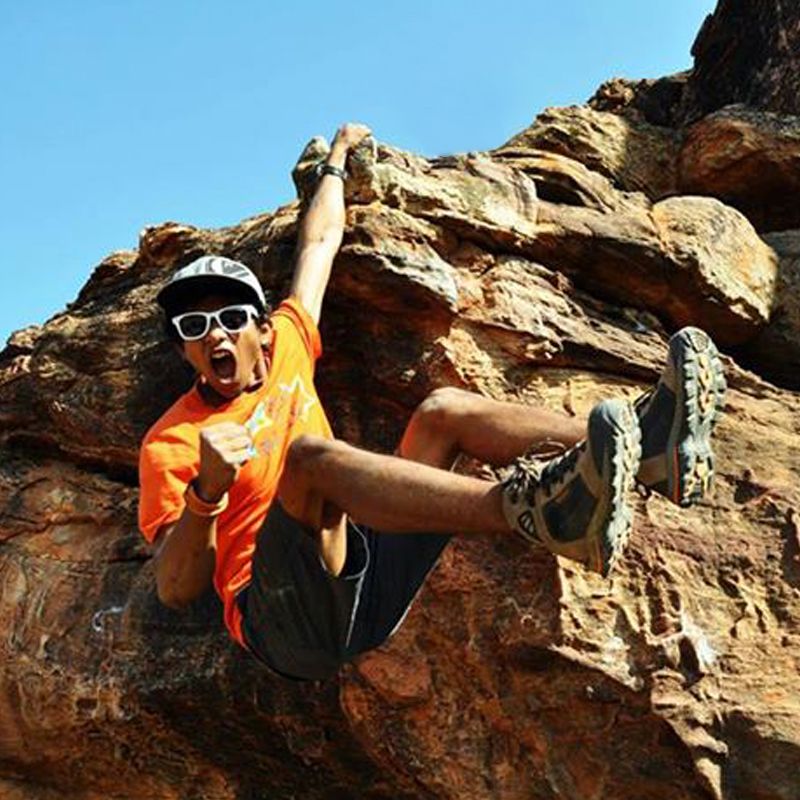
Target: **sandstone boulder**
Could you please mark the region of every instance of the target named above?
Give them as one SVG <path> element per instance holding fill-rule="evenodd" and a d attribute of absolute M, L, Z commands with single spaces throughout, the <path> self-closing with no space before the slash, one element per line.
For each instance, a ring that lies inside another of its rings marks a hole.
<path fill-rule="evenodd" d="M 627 305 L 648 309 L 677 328 L 699 318 L 721 343 L 740 344 L 755 336 L 770 316 L 777 270 L 777 255 L 761 240 L 743 215 L 711 198 L 675 197 L 656 204 L 626 203 L 613 213 L 556 204 L 542 204 L 538 237 L 530 244 L 529 253 L 542 262 L 568 273 L 576 282 L 598 296 L 615 299 Z"/>
<path fill-rule="evenodd" d="M 800 117 L 753 111 L 741 106 L 732 106 L 709 115 L 688 128 L 680 156 L 680 171 L 679 184 L 682 192 L 712 195 L 742 211 L 759 230 L 780 230 L 799 227 L 800 220 Z"/>
<path fill-rule="evenodd" d="M 604 82 L 589 100 L 588 105 L 595 110 L 615 113 L 638 122 L 645 122 L 658 126 L 672 128 L 680 127 L 682 121 L 679 114 L 691 73 L 687 71 L 661 78 L 632 80 L 628 78 L 615 77 Z"/>
<path fill-rule="evenodd" d="M 544 150 L 570 157 L 611 180 L 620 189 L 633 192 L 641 191 L 654 200 L 675 193 L 679 137 L 673 129 L 659 126 L 613 113 L 580 106 L 563 108 L 548 108 L 538 116 L 530 127 L 513 137 L 501 148 L 528 148 Z"/>
<path fill-rule="evenodd" d="M 742 348 L 739 357 L 746 363 L 768 375 L 775 381 L 784 386 L 800 387 L 800 231 L 794 230 L 765 235 L 765 240 L 779 256 L 779 266 L 775 297 L 769 323 L 757 337 Z"/>
<path fill-rule="evenodd" d="M 613 182 L 573 158 L 548 151 L 508 145 L 491 152 L 492 160 L 508 164 L 522 171 L 534 180 L 538 197 L 550 202 L 590 208 L 600 211 L 612 211 L 633 200 L 631 196 L 615 190 Z"/>
<path fill-rule="evenodd" d="M 791 797 L 800 753 L 792 664 L 800 655 L 797 526 L 800 429 L 798 401 L 727 361 L 732 389 L 720 428 L 717 494 L 695 510 L 681 511 L 658 498 L 637 500 L 637 532 L 621 567 L 609 583 L 512 540 L 473 539 L 452 544 L 397 637 L 324 684 L 291 684 L 269 675 L 229 643 L 219 623 L 219 603 L 208 596 L 185 615 L 163 609 L 154 597 L 151 554 L 136 530 L 135 448 L 145 428 L 183 386 L 177 360 L 161 342 L 153 292 L 170 270 L 201 252 L 219 251 L 252 263 L 270 293 L 286 289 L 298 212 L 296 204 L 216 232 L 170 223 L 146 230 L 137 253 L 115 254 L 100 265 L 74 305 L 45 325 L 16 335 L 0 360 L 0 618 L 3 622 L 0 712 L 3 792 L 26 800 L 128 798 L 388 797 L 623 798 Z M 336 266 L 322 325 L 326 349 L 317 382 L 338 434 L 365 446 L 390 451 L 413 407 L 434 387 L 448 384 L 584 415 L 602 396 L 635 396 L 658 375 L 674 309 L 728 286 L 734 313 L 759 319 L 760 274 L 731 256 L 736 247 L 759 246 L 756 235 L 729 243 L 747 227 L 736 212 L 708 199 L 677 198 L 650 206 L 644 196 L 616 193 L 557 155 L 524 162 L 581 206 L 537 200 L 524 168 L 476 157 L 429 162 L 384 148 L 354 164 L 347 236 Z M 715 265 L 716 257 L 731 262 L 730 274 Z M 617 259 L 589 259 L 604 248 Z"/>

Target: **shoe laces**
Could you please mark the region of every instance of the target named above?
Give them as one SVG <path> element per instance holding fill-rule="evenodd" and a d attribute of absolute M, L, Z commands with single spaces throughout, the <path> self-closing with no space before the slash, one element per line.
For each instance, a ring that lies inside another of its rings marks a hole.
<path fill-rule="evenodd" d="M 530 505 L 535 502 L 535 489 L 542 489 L 549 498 L 563 484 L 565 477 L 575 469 L 578 459 L 585 449 L 585 442 L 579 443 L 564 453 L 564 444 L 552 442 L 547 443 L 559 445 L 562 455 L 554 456 L 552 450 L 548 453 L 542 453 L 538 446 L 515 461 L 513 471 L 503 483 L 503 487 L 512 503 L 518 503 L 523 496 Z M 542 458 L 550 455 L 548 461 Z"/>
<path fill-rule="evenodd" d="M 562 456 L 547 463 L 542 471 L 539 480 L 539 485 L 545 492 L 548 498 L 552 496 L 556 490 L 561 488 L 568 477 L 575 471 L 578 459 L 585 451 L 585 442 L 581 442 L 573 447 Z"/>
<path fill-rule="evenodd" d="M 523 496 L 527 498 L 532 484 L 538 484 L 539 476 L 543 465 L 524 461 L 523 456 L 514 461 L 512 470 L 502 483 L 503 491 L 513 504 L 517 504 Z"/>
<path fill-rule="evenodd" d="M 659 384 L 656 384 L 656 386 L 652 387 L 644 392 L 637 398 L 632 403 L 635 413 L 641 419 L 645 412 L 647 406 L 654 396 L 658 388 Z"/>

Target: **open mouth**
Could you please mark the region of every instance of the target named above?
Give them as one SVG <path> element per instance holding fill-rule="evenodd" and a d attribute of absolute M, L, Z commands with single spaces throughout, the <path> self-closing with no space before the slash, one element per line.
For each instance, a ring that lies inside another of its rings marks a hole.
<path fill-rule="evenodd" d="M 211 366 L 215 376 L 220 380 L 225 381 L 229 381 L 235 377 L 236 371 L 236 358 L 229 352 L 219 352 L 211 355 Z"/>

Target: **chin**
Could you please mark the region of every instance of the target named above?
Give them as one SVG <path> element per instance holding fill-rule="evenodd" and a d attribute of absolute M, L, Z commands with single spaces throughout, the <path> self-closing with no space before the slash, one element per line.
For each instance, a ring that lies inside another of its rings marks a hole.
<path fill-rule="evenodd" d="M 212 388 L 219 394 L 229 399 L 236 397 L 244 391 L 244 389 L 240 381 L 230 381 L 232 382 L 218 383 L 212 384 Z"/>
<path fill-rule="evenodd" d="M 203 382 L 207 391 L 213 392 L 217 396 L 226 400 L 232 400 L 243 392 L 242 382 L 238 380 L 220 381 L 216 376 L 210 377 L 206 375 Z"/>

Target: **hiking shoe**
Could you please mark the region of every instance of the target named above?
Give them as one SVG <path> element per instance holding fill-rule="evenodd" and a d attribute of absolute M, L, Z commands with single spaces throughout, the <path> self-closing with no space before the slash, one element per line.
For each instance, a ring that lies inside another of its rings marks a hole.
<path fill-rule="evenodd" d="M 589 416 L 587 439 L 570 450 L 538 467 L 532 466 L 525 458 L 516 460 L 511 474 L 503 483 L 503 510 L 511 528 L 529 541 L 541 543 L 553 553 L 582 562 L 588 568 L 607 576 L 626 544 L 631 530 L 632 512 L 626 500 L 638 469 L 640 449 L 638 420 L 631 405 L 623 400 L 607 400 L 596 405 Z"/>
<path fill-rule="evenodd" d="M 709 336 L 700 329 L 687 326 L 670 338 L 667 364 L 655 388 L 635 403 L 642 433 L 642 457 L 637 480 L 646 487 L 664 495 L 678 505 L 689 506 L 700 500 L 710 488 L 714 473 L 714 457 L 710 441 L 714 426 L 723 406 L 726 384 L 718 351 Z"/>

